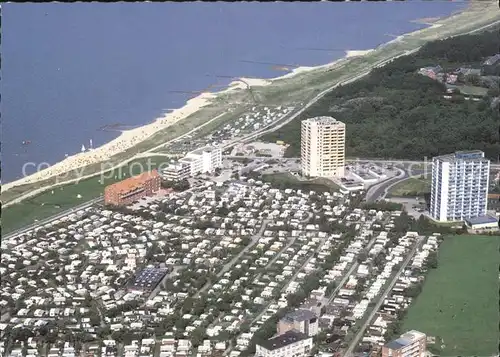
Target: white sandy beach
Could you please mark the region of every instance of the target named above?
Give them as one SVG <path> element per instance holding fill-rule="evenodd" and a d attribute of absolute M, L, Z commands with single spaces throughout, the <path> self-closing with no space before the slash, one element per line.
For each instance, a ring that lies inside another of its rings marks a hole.
<path fill-rule="evenodd" d="M 80 169 L 86 166 L 101 163 L 122 152 L 129 149 L 147 139 L 159 131 L 167 128 L 195 113 L 205 106 L 211 103 L 212 99 L 221 94 L 227 94 L 235 90 L 240 90 L 245 89 L 249 86 L 253 87 L 270 85 L 275 81 L 284 79 L 288 79 L 305 72 L 313 70 L 329 68 L 344 62 L 347 58 L 364 55 L 374 50 L 369 50 L 360 50 L 346 51 L 346 56 L 340 59 L 321 66 L 310 67 L 304 66 L 296 68 L 285 75 L 270 79 L 248 78 L 243 78 L 237 79 L 231 82 L 226 89 L 213 93 L 203 93 L 196 97 L 189 100 L 184 107 L 176 109 L 169 109 L 170 112 L 159 118 L 153 122 L 137 128 L 122 131 L 120 135 L 115 139 L 95 149 L 69 156 L 63 160 L 47 168 L 25 177 L 2 185 L 2 192 L 19 185 L 28 184 L 47 179 Z"/>
<path fill-rule="evenodd" d="M 196 112 L 211 102 L 215 95 L 212 93 L 203 93 L 198 96 L 188 101 L 182 108 L 176 109 L 155 120 L 154 122 L 140 127 L 124 131 L 115 139 L 101 146 L 90 151 L 80 153 L 70 156 L 59 162 L 47 168 L 13 182 L 7 183 L 2 185 L 2 192 L 16 186 L 34 182 L 62 174 L 90 165 L 106 161 L 113 156 L 122 152 L 136 145 L 145 140 L 160 130 L 167 128 L 172 125 Z"/>
<path fill-rule="evenodd" d="M 203 93 L 187 102 L 182 108 L 173 110 L 149 124 L 129 130 L 123 131 L 120 136 L 106 144 L 92 150 L 67 157 L 66 159 L 45 169 L 15 181 L 2 185 L 2 192 L 19 185 L 31 183 L 67 173 L 86 166 L 103 162 L 147 139 L 159 131 L 169 127 L 191 115 L 210 103 L 218 94 L 226 94 L 232 91 L 245 89 L 249 86 L 265 86 L 277 81 L 291 78 L 300 74 L 314 70 L 328 69 L 340 66 L 350 58 L 362 56 L 371 53 L 374 49 L 366 50 L 348 50 L 343 58 L 324 65 L 311 67 L 297 67 L 285 75 L 270 79 L 242 78 L 231 82 L 227 89 L 213 93 Z M 427 29 L 423 29 L 397 37 L 383 45 L 402 40 L 407 36 L 414 36 Z M 431 28 L 436 28 L 442 26 L 437 18 L 426 19 Z M 459 13 L 452 15 L 449 19 L 459 15 Z"/>

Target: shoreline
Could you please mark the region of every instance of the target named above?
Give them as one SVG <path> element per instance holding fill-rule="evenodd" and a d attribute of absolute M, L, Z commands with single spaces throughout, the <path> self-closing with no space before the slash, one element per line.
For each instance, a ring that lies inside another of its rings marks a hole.
<path fill-rule="evenodd" d="M 102 163 L 114 156 L 146 140 L 158 132 L 178 123 L 212 103 L 218 96 L 230 94 L 236 91 L 247 89 L 249 87 L 264 87 L 285 79 L 289 79 L 311 71 L 330 68 L 343 63 L 351 58 L 363 56 L 375 49 L 367 50 L 347 50 L 343 57 L 329 63 L 317 66 L 299 66 L 283 75 L 269 79 L 246 77 L 238 77 L 231 81 L 226 88 L 215 92 L 204 92 L 188 100 L 184 106 L 174 109 L 170 108 L 164 115 L 155 119 L 149 123 L 130 129 L 120 129 L 118 137 L 104 144 L 89 151 L 70 155 L 55 164 L 19 179 L 2 184 L 1 191 L 3 192 L 22 185 L 31 184 L 65 174 L 92 165 Z"/>
<path fill-rule="evenodd" d="M 375 50 L 393 43 L 402 41 L 406 38 L 411 39 L 430 28 L 437 28 L 444 25 L 439 21 L 457 17 L 466 12 L 472 7 L 471 5 L 455 13 L 440 18 L 422 29 L 406 33 L 381 44 L 374 49 L 360 50 L 348 50 L 343 57 L 328 63 L 317 66 L 300 66 L 283 75 L 268 79 L 236 77 L 222 90 L 214 92 L 204 92 L 188 100 L 184 106 L 175 109 L 171 109 L 162 116 L 144 125 L 132 129 L 122 130 L 118 137 L 90 151 L 69 156 L 45 169 L 11 182 L 3 183 L 2 188 L 3 193 L 15 187 L 34 183 L 66 174 L 93 165 L 105 162 L 112 157 L 145 141 L 158 132 L 174 125 L 212 103 L 217 97 L 252 87 L 263 87 L 310 72 L 315 71 L 340 67 L 351 59 L 367 55 Z"/>

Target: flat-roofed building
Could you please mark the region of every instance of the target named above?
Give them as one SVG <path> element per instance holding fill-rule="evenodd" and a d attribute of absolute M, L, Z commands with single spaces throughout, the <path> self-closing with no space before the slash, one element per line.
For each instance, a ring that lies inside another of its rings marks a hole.
<path fill-rule="evenodd" d="M 331 117 L 322 116 L 303 120 L 301 124 L 301 168 L 303 176 L 314 177 L 343 177 L 345 168 L 345 124 Z"/>
<path fill-rule="evenodd" d="M 382 357 L 424 357 L 426 352 L 426 344 L 427 338 L 425 334 L 415 330 L 412 330 L 402 335 L 398 338 L 388 343 L 382 347 Z"/>
<path fill-rule="evenodd" d="M 305 309 L 299 309 L 289 313 L 279 320 L 278 325 L 278 334 L 283 334 L 291 330 L 296 330 L 305 334 L 308 336 L 314 336 L 318 334 L 318 318 L 316 314 L 309 310 Z"/>
<path fill-rule="evenodd" d="M 430 216 L 437 221 L 461 221 L 486 215 L 487 207 L 487 199 L 489 184 L 490 161 L 484 157 L 484 152 L 477 150 L 475 151 L 459 151 L 452 154 L 434 157 L 432 163 L 432 177 L 430 211 Z"/>
<path fill-rule="evenodd" d="M 187 178 L 191 175 L 191 168 L 189 164 L 184 162 L 179 162 L 170 164 L 165 168 L 161 169 L 160 175 L 166 180 L 171 181 L 178 181 Z"/>
<path fill-rule="evenodd" d="M 153 291 L 156 287 L 162 280 L 168 272 L 168 269 L 164 268 L 145 268 L 139 273 L 129 285 L 129 291 L 148 292 Z"/>
<path fill-rule="evenodd" d="M 313 347 L 313 339 L 303 333 L 293 330 L 292 330 L 263 342 L 258 343 L 256 346 L 256 350 L 255 357 L 304 357 L 309 356 L 310 352 Z"/>
<path fill-rule="evenodd" d="M 494 217 L 487 215 L 485 216 L 468 219 L 465 220 L 467 227 L 468 227 L 473 230 L 497 230 L 499 229 L 499 225 L 498 220 Z"/>
<path fill-rule="evenodd" d="M 161 178 L 156 169 L 149 172 L 145 172 L 139 175 L 134 176 L 108 186 L 104 189 L 104 199 L 106 204 L 119 205 L 124 205 L 129 204 L 143 197 L 151 195 L 158 191 L 161 186 Z"/>
<path fill-rule="evenodd" d="M 201 173 L 211 173 L 217 168 L 222 166 L 222 150 L 217 147 L 206 147 L 199 149 L 195 150 L 189 153 L 183 158 L 179 160 L 179 163 L 185 164 L 189 166 L 190 170 L 190 175 L 195 176 Z"/>

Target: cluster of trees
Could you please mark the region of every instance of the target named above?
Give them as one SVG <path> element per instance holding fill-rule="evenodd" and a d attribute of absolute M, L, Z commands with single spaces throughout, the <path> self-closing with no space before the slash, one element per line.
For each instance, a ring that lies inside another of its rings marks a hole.
<path fill-rule="evenodd" d="M 404 233 L 409 231 L 413 232 L 417 232 L 421 235 L 431 235 L 434 233 L 440 233 L 441 235 L 458 234 L 463 234 L 467 233 L 467 229 L 465 225 L 464 225 L 459 229 L 444 225 L 438 225 L 434 223 L 429 219 L 422 215 L 416 220 L 412 217 L 407 214 L 404 210 L 401 215 L 395 218 L 394 222 L 394 226 L 391 232 L 400 233 Z"/>
<path fill-rule="evenodd" d="M 445 85 L 417 73 L 419 68 L 439 64 L 448 69 L 482 61 L 486 57 L 497 54 L 500 39 L 497 31 L 473 35 L 466 35 L 427 44 L 416 54 L 399 58 L 383 67 L 374 69 L 371 74 L 360 80 L 335 89 L 309 108 L 295 120 L 263 138 L 268 141 L 284 140 L 290 145 L 285 155 L 291 157 L 300 156 L 300 121 L 312 117 L 325 115 L 332 116 L 346 123 L 347 128 L 346 155 L 369 158 L 421 159 L 425 156 L 430 157 L 457 150 L 478 149 L 485 151 L 487 157 L 497 160 L 500 149 L 500 142 L 498 138 L 498 122 L 500 115 L 497 108 L 491 108 L 491 98 L 499 94 L 490 91 L 489 96 L 480 101 L 448 100 L 443 98 L 446 89 Z"/>
<path fill-rule="evenodd" d="M 184 180 L 176 181 L 171 181 L 165 180 L 161 182 L 161 187 L 165 189 L 167 189 L 171 188 L 175 191 L 184 191 L 190 188 L 190 185 L 188 180 L 186 179 L 182 179 Z"/>
<path fill-rule="evenodd" d="M 297 179 L 285 177 L 281 175 L 267 174 L 263 175 L 256 173 L 258 177 L 253 179 L 258 179 L 269 184 L 271 187 L 284 190 L 285 189 L 291 189 L 307 191 L 313 191 L 319 193 L 330 192 L 334 191 L 331 187 L 325 184 L 315 182 L 307 181 L 301 181 Z M 300 141 L 299 143 L 299 152 L 300 150 Z M 300 140 L 300 132 L 299 134 L 299 142 Z"/>
<path fill-rule="evenodd" d="M 388 211 L 403 211 L 403 206 L 402 204 L 381 200 L 383 201 L 367 203 L 369 202 L 367 202 L 362 204 L 360 208 L 367 210 Z"/>

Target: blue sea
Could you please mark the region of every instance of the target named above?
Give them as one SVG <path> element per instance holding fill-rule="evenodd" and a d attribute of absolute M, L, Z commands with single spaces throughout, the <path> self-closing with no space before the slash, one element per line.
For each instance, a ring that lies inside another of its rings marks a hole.
<path fill-rule="evenodd" d="M 311 66 L 324 64 L 343 57 L 344 51 L 370 49 L 394 38 L 389 35 L 399 35 L 424 27 L 409 21 L 421 18 L 448 15 L 466 6 L 465 2 L 435 1 L 408 1 L 380 3 L 198 3 L 116 3 L 110 4 L 90 3 L 4 4 L 2 8 L 2 76 L 1 80 L 2 158 L 2 183 L 21 177 L 23 164 L 27 162 L 53 164 L 80 150 L 83 143 L 87 148 L 91 138 L 95 148 L 116 137 L 118 133 L 98 130 L 104 125 L 118 123 L 134 126 L 149 123 L 168 109 L 181 107 L 191 95 L 175 93 L 170 91 L 198 91 L 220 82 L 214 75 L 270 78 L 284 75 L 268 64 L 249 63 L 244 61 Z"/>

